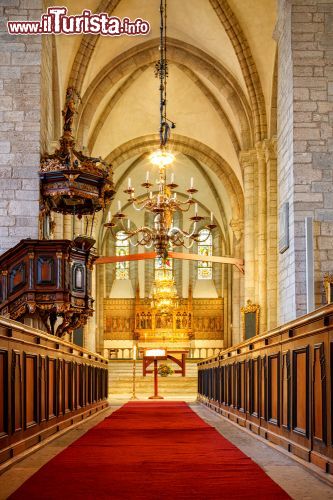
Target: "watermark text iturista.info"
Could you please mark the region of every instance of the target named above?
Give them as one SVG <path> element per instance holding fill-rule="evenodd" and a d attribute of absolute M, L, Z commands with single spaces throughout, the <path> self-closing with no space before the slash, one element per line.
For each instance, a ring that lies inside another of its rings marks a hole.
<path fill-rule="evenodd" d="M 110 16 L 106 13 L 94 13 L 88 9 L 83 10 L 80 15 L 68 15 L 68 11 L 66 7 L 53 6 L 48 8 L 46 13 L 41 16 L 40 20 L 34 21 L 23 21 L 19 20 L 8 21 L 7 25 L 9 34 L 18 35 L 63 34 L 67 35 L 84 34 L 90 34 L 108 36 L 118 36 L 125 35 L 132 36 L 147 35 L 150 31 L 150 23 L 140 18 L 131 21 L 128 17 L 120 18 L 114 16 Z"/>

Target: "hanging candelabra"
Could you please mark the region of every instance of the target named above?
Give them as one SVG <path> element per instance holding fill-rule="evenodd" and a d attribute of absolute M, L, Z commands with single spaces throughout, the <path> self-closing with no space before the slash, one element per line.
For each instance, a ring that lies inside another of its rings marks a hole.
<path fill-rule="evenodd" d="M 152 294 L 152 298 L 151 307 L 159 312 L 163 314 L 167 314 L 173 309 L 178 307 L 178 296 L 174 278 L 168 276 L 165 266 L 162 267 L 163 275 L 156 278 L 153 284 Z"/>

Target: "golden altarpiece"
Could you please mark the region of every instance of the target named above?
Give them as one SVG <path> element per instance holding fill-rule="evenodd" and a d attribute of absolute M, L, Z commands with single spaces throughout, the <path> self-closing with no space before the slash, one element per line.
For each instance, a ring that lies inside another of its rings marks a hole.
<path fill-rule="evenodd" d="M 190 358 L 201 358 L 208 354 L 213 354 L 223 348 L 223 298 L 211 299 L 201 299 L 193 298 L 190 289 L 188 298 L 179 299 L 177 307 L 167 313 L 162 314 L 151 306 L 151 298 L 140 298 L 138 289 L 135 299 L 104 299 L 104 340 L 105 354 L 122 358 L 130 358 L 134 344 L 141 348 L 153 346 L 164 347 L 175 350 L 180 349 L 188 349 Z"/>

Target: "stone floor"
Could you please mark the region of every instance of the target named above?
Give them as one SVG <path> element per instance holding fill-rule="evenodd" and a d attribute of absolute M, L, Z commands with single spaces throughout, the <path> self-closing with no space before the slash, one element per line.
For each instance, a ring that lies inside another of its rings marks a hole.
<path fill-rule="evenodd" d="M 46 463 L 80 437 L 91 428 L 100 422 L 123 404 L 123 403 L 112 401 L 110 407 L 90 419 L 79 424 L 71 430 L 44 446 L 34 453 L 16 464 L 0 476 L 0 500 L 4 500 L 32 475 Z"/>
<path fill-rule="evenodd" d="M 295 500 L 319 500 L 333 499 L 333 479 L 324 473 L 311 471 L 299 461 L 278 450 L 274 447 L 252 436 L 250 432 L 245 431 L 236 424 L 231 423 L 203 405 L 197 403 L 191 404 L 190 402 L 190 407 L 204 420 L 212 426 L 226 438 L 240 449 L 254 461 L 277 483 Z"/>
<path fill-rule="evenodd" d="M 293 459 L 263 442 L 257 440 L 257 439 L 198 403 L 189 403 L 192 409 L 204 420 L 214 427 L 224 436 L 260 465 L 271 478 L 283 487 L 292 498 L 298 500 L 318 499 L 322 500 L 333 499 L 333 483 L 325 476 L 313 472 Z M 0 500 L 4 500 L 43 465 L 91 428 L 122 405 L 125 401 L 113 400 L 110 407 L 100 414 L 78 425 L 73 429 L 40 449 L 32 455 L 19 462 L 0 476 Z"/>

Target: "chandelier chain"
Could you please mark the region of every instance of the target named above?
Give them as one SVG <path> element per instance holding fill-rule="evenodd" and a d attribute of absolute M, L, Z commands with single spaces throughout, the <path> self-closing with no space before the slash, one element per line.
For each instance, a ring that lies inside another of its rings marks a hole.
<path fill-rule="evenodd" d="M 135 189 L 132 185 L 131 179 L 128 179 L 128 187 L 123 192 L 128 195 L 128 201 L 136 211 L 145 211 L 151 214 L 154 219 L 152 227 L 144 226 L 132 230 L 130 221 L 122 211 L 120 201 L 118 201 L 118 210 L 115 216 L 116 222 L 109 221 L 106 226 L 110 228 L 116 238 L 113 228 L 120 229 L 123 234 L 122 238 L 130 241 L 131 246 L 144 246 L 148 248 L 153 247 L 158 257 L 166 260 L 169 251 L 174 247 L 183 247 L 189 250 L 195 242 L 202 242 L 202 236 L 199 232 L 200 228 L 198 224 L 207 218 L 198 215 L 198 205 L 192 197 L 199 191 L 194 187 L 194 179 L 190 178 L 190 187 L 186 190 L 187 196 L 184 202 L 177 198 L 175 190 L 179 187 L 175 182 L 174 173 L 167 177 L 167 168 L 174 160 L 174 155 L 166 148 L 170 134 L 170 129 L 175 128 L 175 124 L 167 118 L 167 84 L 168 72 L 167 49 L 167 0 L 160 0 L 160 49 L 159 60 L 155 66 L 155 76 L 159 78 L 160 106 L 160 149 L 152 154 L 150 158 L 152 164 L 158 166 L 159 174 L 155 191 L 153 191 L 153 184 L 149 179 L 150 172 L 146 173 L 146 180 L 140 185 L 146 190 L 146 194 L 138 199 L 135 195 Z M 192 226 L 187 232 L 174 224 L 174 215 L 188 212 L 194 205 L 194 215 L 188 218 Z M 210 221 L 203 226 L 209 230 L 209 235 L 215 226 L 212 211 Z M 127 228 L 124 222 L 127 218 Z"/>

